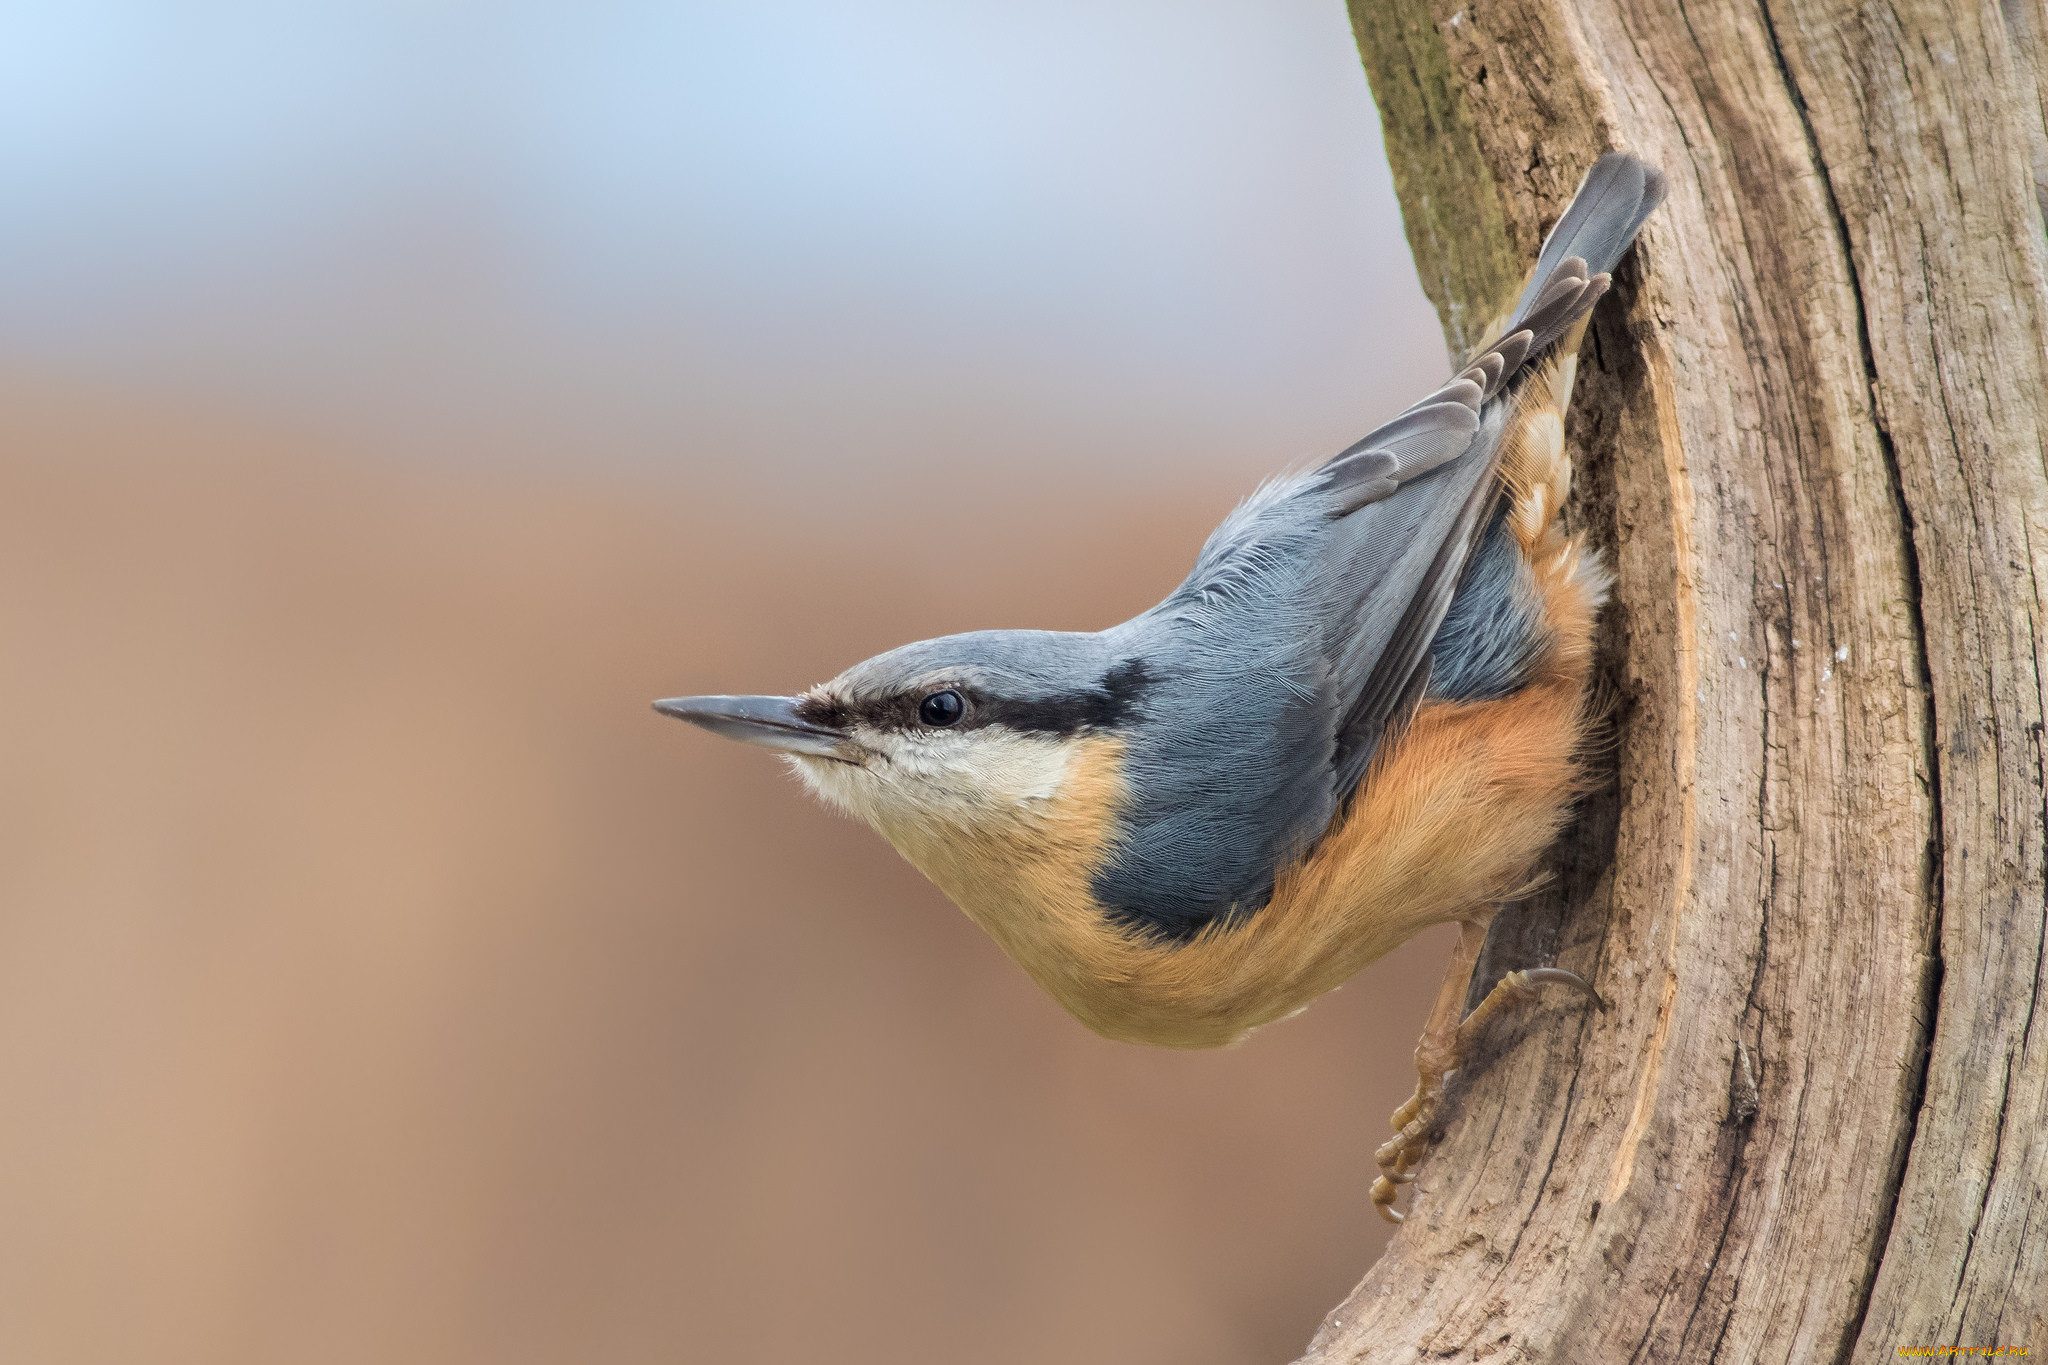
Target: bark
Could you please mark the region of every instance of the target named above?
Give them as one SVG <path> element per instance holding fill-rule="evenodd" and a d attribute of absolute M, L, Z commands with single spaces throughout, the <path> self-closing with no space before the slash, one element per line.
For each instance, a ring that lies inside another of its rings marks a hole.
<path fill-rule="evenodd" d="M 1560 854 L 1555 891 L 1501 918 L 1475 991 L 1509 967 L 1553 960 L 1592 977 L 1612 1007 L 1596 1015 L 1553 1004 L 1507 1030 L 1454 1089 L 1454 1112 L 1391 1249 L 1317 1333 L 1305 1360 L 1880 1361 L 1909 1346 L 2048 1346 L 2048 887 L 2044 887 L 2043 628 L 2048 621 L 2048 242 L 2043 225 L 2045 0 L 1945 5 L 1919 0 L 1351 0 L 1418 264 L 1455 351 L 1509 298 L 1543 231 L 1598 151 L 1624 146 L 1665 168 L 1673 186 L 1587 340 L 1571 434 L 1580 474 L 1572 516 L 1605 546 L 1619 580 L 1601 640 L 1616 730 L 1607 783 Z"/>

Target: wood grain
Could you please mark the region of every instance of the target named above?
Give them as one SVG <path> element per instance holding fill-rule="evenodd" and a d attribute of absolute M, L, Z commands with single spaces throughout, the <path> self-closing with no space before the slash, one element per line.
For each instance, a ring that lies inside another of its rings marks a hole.
<path fill-rule="evenodd" d="M 1559 856 L 1556 891 L 1501 918 L 1477 990 L 1506 969 L 1548 959 L 1591 975 L 1614 1009 L 1591 1017 L 1553 1006 L 1509 1033 L 1468 1079 L 1401 1235 L 1311 1343 L 1306 1360 L 1874 1360 L 1910 1346 L 2048 1345 L 2048 1041 L 2040 640 L 2048 579 L 2048 271 L 2036 171 L 2043 158 L 2041 6 L 1559 0 L 1473 5 L 1353 0 L 1394 166 L 1432 165 L 1397 179 L 1422 268 L 1447 325 L 1499 306 L 1502 255 L 1525 262 L 1593 156 L 1619 145 L 1667 169 L 1673 188 L 1587 341 L 1571 432 L 1583 477 L 1573 513 L 1610 554 L 1620 581 L 1601 638 L 1616 732 L 1612 779 Z M 1479 206 L 1446 229 L 1443 203 Z M 1393 78 L 1406 62 L 1422 100 Z"/>

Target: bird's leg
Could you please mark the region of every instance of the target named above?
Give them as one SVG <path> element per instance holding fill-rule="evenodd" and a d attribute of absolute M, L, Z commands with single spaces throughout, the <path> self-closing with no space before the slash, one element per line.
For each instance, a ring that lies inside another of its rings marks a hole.
<path fill-rule="evenodd" d="M 1411 1170 L 1432 1143 L 1434 1129 L 1441 1112 L 1446 1077 L 1462 1065 L 1468 1052 L 1497 1014 L 1536 1000 L 1541 986 L 1552 983 L 1570 986 L 1598 1000 L 1590 985 L 1573 973 L 1555 968 L 1534 968 L 1508 973 L 1467 1017 L 1458 1020 L 1486 935 L 1486 925 L 1467 921 L 1460 924 L 1460 937 L 1415 1055 L 1419 1081 L 1414 1095 L 1391 1117 L 1397 1135 L 1379 1148 L 1375 1157 L 1382 1173 L 1373 1185 L 1372 1202 L 1382 1217 L 1398 1224 L 1404 1217 L 1392 1208 L 1400 1185 L 1413 1181 Z"/>
<path fill-rule="evenodd" d="M 1485 925 L 1462 921 L 1458 940 L 1415 1053 L 1418 1081 L 1414 1095 L 1391 1116 L 1396 1135 L 1377 1150 L 1376 1159 L 1381 1171 L 1372 1188 L 1372 1204 L 1384 1219 L 1398 1224 L 1404 1217 L 1392 1208 L 1399 1186 L 1413 1179 L 1408 1170 L 1423 1154 L 1440 1106 L 1445 1076 L 1456 1066 L 1460 1015 L 1485 938 Z"/>

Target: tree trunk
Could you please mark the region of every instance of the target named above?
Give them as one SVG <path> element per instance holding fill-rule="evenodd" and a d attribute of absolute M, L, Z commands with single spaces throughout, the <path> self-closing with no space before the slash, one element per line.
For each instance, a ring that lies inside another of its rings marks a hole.
<path fill-rule="evenodd" d="M 2048 889 L 2044 889 L 2043 635 L 2048 623 L 2048 251 L 2035 168 L 2048 168 L 2042 77 L 2048 1 L 1815 0 L 1352 0 L 1352 16 L 1377 99 L 1417 261 L 1455 351 L 1511 296 L 1546 227 L 1598 151 L 1622 146 L 1666 169 L 1672 187 L 1586 342 L 1571 433 L 1580 475 L 1573 515 L 1603 546 L 1620 578 L 1602 638 L 1616 729 L 1606 792 L 1588 801 L 1551 893 L 1501 918 L 1476 990 L 1509 967 L 1553 960 L 1592 977 L 1612 1008 L 1596 1015 L 1553 1004 L 1503 1034 L 1455 1089 L 1446 1139 L 1422 1167 L 1407 1226 L 1313 1341 L 1305 1360 L 1876 1361 L 1916 1346 L 2048 1346 Z"/>

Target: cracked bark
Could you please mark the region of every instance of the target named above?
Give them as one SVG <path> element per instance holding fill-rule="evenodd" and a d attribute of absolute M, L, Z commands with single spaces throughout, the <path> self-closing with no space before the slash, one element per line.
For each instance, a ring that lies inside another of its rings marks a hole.
<path fill-rule="evenodd" d="M 1457 1090 L 1445 1141 L 1422 1170 L 1409 1223 L 1315 1338 L 1304 1360 L 1879 1360 L 1911 1346 L 2048 1346 L 2048 998 L 2040 646 L 2048 613 L 2048 261 L 2041 194 L 2048 181 L 2048 0 L 1946 6 L 1905 0 L 1351 0 L 1419 268 L 1455 350 L 1511 295 L 1546 226 L 1598 151 L 1625 146 L 1664 167 L 1673 186 L 1586 344 L 1572 437 L 1581 472 L 1573 514 L 1606 548 L 1620 580 L 1601 638 L 1616 727 L 1608 782 L 1559 854 L 1556 889 L 1499 922 L 1476 990 L 1507 968 L 1552 959 L 1591 976 L 1614 1008 L 1599 1016 L 1550 1005 L 1502 1036 Z"/>

